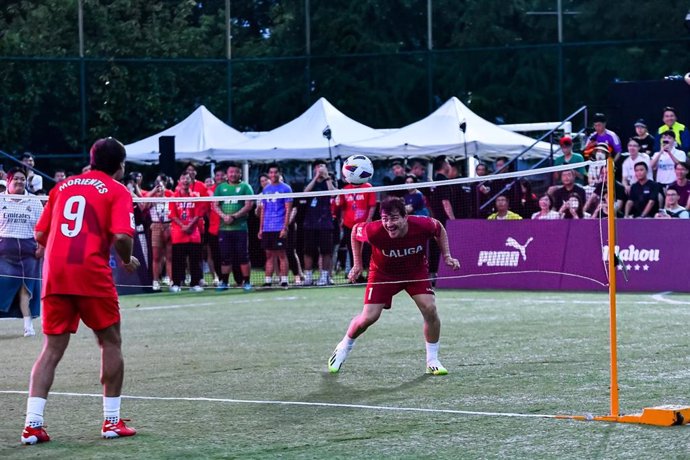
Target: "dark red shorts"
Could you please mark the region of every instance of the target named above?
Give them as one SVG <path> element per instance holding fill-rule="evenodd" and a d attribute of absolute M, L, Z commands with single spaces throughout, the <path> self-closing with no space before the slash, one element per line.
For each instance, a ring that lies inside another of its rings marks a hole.
<path fill-rule="evenodd" d="M 387 309 L 391 308 L 393 296 L 404 290 L 411 296 L 422 294 L 428 294 L 435 295 L 430 280 L 406 281 L 391 282 L 378 279 L 373 279 L 370 277 L 365 291 L 364 300 L 364 304 L 384 304 Z"/>
<path fill-rule="evenodd" d="M 117 298 L 109 297 L 92 297 L 72 295 L 49 295 L 43 298 L 42 320 L 43 334 L 56 335 L 67 333 L 77 333 L 80 318 L 87 327 L 95 331 L 101 330 L 120 322 L 119 302 Z"/>

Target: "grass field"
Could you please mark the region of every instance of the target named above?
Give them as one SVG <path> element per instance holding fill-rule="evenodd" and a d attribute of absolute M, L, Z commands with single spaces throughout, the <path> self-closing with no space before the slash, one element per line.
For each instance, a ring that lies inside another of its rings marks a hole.
<path fill-rule="evenodd" d="M 20 321 L 0 321 L 0 458 L 562 458 L 689 458 L 690 427 L 659 428 L 635 425 L 557 420 L 540 416 L 559 414 L 609 413 L 608 303 L 605 294 L 511 292 L 439 291 L 438 302 L 443 325 L 440 358 L 451 374 L 444 377 L 425 377 L 421 318 L 412 301 L 403 295 L 396 296 L 393 309 L 360 339 L 338 376 L 326 373 L 326 362 L 352 316 L 359 311 L 363 288 L 333 288 L 191 294 L 160 294 L 122 297 L 126 375 L 122 413 L 140 433 L 132 438 L 109 441 L 100 439 L 101 403 L 98 379 L 99 354 L 91 333 L 83 327 L 74 338 L 58 371 L 46 412 L 46 422 L 53 442 L 28 448 L 19 445 L 30 368 L 40 348 L 41 337 L 22 338 Z M 663 404 L 689 404 L 690 295 L 619 295 L 619 380 L 621 413 L 634 413 L 645 407 Z"/>

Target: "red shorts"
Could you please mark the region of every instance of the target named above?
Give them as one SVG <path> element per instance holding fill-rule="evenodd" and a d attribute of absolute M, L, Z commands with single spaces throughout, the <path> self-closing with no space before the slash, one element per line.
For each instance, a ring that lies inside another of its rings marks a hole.
<path fill-rule="evenodd" d="M 92 297 L 73 295 L 48 295 L 43 298 L 42 321 L 43 333 L 49 335 L 57 335 L 67 333 L 77 333 L 80 318 L 87 327 L 95 331 L 101 330 L 120 322 L 119 302 L 117 298 L 109 297 Z"/>
<path fill-rule="evenodd" d="M 374 280 L 370 278 L 365 291 L 364 300 L 364 304 L 383 304 L 386 309 L 391 308 L 392 302 L 392 297 L 404 289 L 411 297 L 421 294 L 428 294 L 435 295 L 430 280 L 387 282 L 380 280 Z"/>

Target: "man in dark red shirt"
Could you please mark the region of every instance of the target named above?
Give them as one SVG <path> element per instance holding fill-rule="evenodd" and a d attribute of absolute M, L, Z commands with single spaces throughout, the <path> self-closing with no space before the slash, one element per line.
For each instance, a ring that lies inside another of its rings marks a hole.
<path fill-rule="evenodd" d="M 45 337 L 43 349 L 32 369 L 27 410 L 26 425 L 21 438 L 22 444 L 33 444 L 51 440 L 43 428 L 43 412 L 56 369 L 68 345 L 71 334 L 76 333 L 80 319 L 95 332 L 102 353 L 101 379 L 104 389 L 104 419 L 101 432 L 104 439 L 136 435 L 136 430 L 126 426 L 120 416 L 120 398 L 124 373 L 124 365 L 121 350 L 120 317 L 118 299 L 109 262 L 109 248 L 113 245 L 126 270 L 133 273 L 139 266 L 139 261 L 132 255 L 134 228 L 133 204 L 130 192 L 118 181 L 124 175 L 125 149 L 120 142 L 112 138 L 98 140 L 91 148 L 91 170 L 63 181 L 51 190 L 48 202 L 35 228 L 35 239 L 46 247 L 43 271 L 43 330 Z"/>
<path fill-rule="evenodd" d="M 354 261 L 349 276 L 350 281 L 356 279 L 362 272 L 361 255 L 363 242 L 370 243 L 373 251 L 367 287 L 365 291 L 363 311 L 353 319 L 343 340 L 338 344 L 329 361 L 328 368 L 331 373 L 337 373 L 349 354 L 357 337 L 378 320 L 383 310 L 392 307 L 392 297 L 404 289 L 415 302 L 423 316 L 427 358 L 426 373 L 436 375 L 446 375 L 447 371 L 438 360 L 438 353 L 440 333 L 440 320 L 437 313 L 434 292 L 432 288 L 425 248 L 428 241 L 433 238 L 439 246 L 445 264 L 457 271 L 459 263 L 450 253 L 446 230 L 437 219 L 418 216 L 407 216 L 404 201 L 396 197 L 389 197 L 381 203 L 381 220 L 355 225 L 352 238 Z"/>

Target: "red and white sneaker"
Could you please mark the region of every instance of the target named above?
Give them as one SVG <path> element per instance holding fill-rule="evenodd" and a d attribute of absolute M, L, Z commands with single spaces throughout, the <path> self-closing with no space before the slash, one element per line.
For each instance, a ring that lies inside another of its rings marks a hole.
<path fill-rule="evenodd" d="M 101 433 L 103 438 L 110 439 L 122 437 L 132 436 L 136 434 L 136 429 L 126 426 L 125 421 L 129 421 L 129 419 L 119 419 L 118 423 L 113 423 L 105 420 L 103 424 Z"/>
<path fill-rule="evenodd" d="M 21 438 L 21 443 L 27 445 L 32 445 L 36 444 L 50 441 L 50 438 L 43 426 L 36 427 L 26 426 L 23 431 Z"/>

